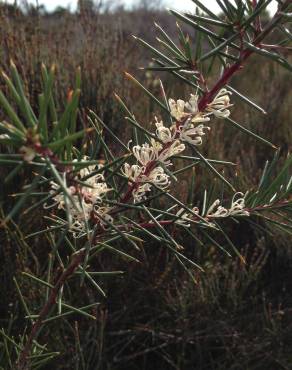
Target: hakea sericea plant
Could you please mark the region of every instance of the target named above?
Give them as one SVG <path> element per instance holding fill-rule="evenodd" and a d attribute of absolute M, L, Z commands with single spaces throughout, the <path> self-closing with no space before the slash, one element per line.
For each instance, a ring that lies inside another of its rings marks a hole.
<path fill-rule="evenodd" d="M 56 107 L 53 87 L 55 68 L 48 70 L 42 65 L 43 90 L 39 97 L 39 106 L 36 113 L 32 108 L 15 65 L 11 62 L 11 77 L 2 74 L 12 102 L 0 91 L 0 102 L 6 118 L 0 124 L 0 145 L 5 149 L 0 156 L 0 166 L 13 166 L 4 182 L 9 183 L 24 170 L 30 169 L 32 181 L 26 181 L 21 192 L 13 195 L 19 198 L 0 223 L 5 228 L 10 221 L 17 222 L 20 216 L 41 208 L 46 211 L 46 227 L 27 236 L 31 239 L 45 234 L 51 244 L 51 250 L 41 277 L 24 272 L 25 277 L 45 287 L 46 293 L 38 313 L 31 313 L 32 308 L 23 295 L 16 279 L 15 284 L 30 326 L 20 338 L 18 343 L 1 330 L 2 335 L 15 345 L 7 349 L 8 363 L 15 361 L 15 369 L 20 370 L 39 368 L 39 357 L 44 363 L 54 356 L 36 341 L 41 337 L 41 331 L 51 321 L 77 312 L 89 319 L 96 319 L 87 311 L 99 302 L 79 308 L 70 305 L 66 288 L 73 276 L 78 277 L 81 285 L 89 283 L 97 289 L 98 294 L 106 295 L 99 283 L 93 279 L 94 274 L 105 273 L 91 270 L 96 257 L 105 250 L 136 262 L 140 243 L 151 238 L 168 249 L 190 274 L 192 268 L 202 269 L 196 263 L 184 255 L 182 246 L 173 236 L 173 231 L 177 228 L 198 240 L 197 230 L 217 232 L 225 237 L 229 247 L 244 261 L 224 230 L 222 220 L 259 217 L 281 230 L 291 230 L 291 202 L 292 178 L 290 174 L 292 157 L 288 157 L 281 169 L 277 169 L 279 151 L 271 163 L 267 163 L 257 189 L 236 191 L 233 186 L 216 167 L 234 165 L 230 162 L 206 158 L 199 150 L 208 139 L 209 129 L 216 130 L 216 118 L 227 122 L 265 145 L 273 146 L 270 142 L 233 120 L 230 113 L 232 94 L 262 113 L 267 113 L 254 102 L 231 86 L 231 76 L 240 71 L 253 53 L 263 55 L 290 71 L 292 67 L 280 52 L 290 50 L 291 33 L 285 25 L 291 14 L 291 1 L 278 1 L 279 9 L 266 24 L 262 24 L 261 15 L 270 1 L 217 1 L 223 12 L 223 17 L 218 17 L 199 1 L 193 0 L 201 11 L 190 15 L 171 11 L 182 22 L 192 27 L 196 33 L 195 43 L 178 27 L 179 45 L 157 24 L 162 51 L 142 40 L 136 39 L 155 55 L 154 65 L 148 69 L 170 73 L 191 88 L 192 92 L 189 98 L 169 99 L 161 82 L 161 101 L 131 75 L 127 74 L 162 111 L 161 118 L 155 118 L 154 130 L 150 131 L 136 120 L 135 116 L 117 94 L 116 98 L 126 113 L 126 121 L 133 126 L 134 134 L 127 145 L 93 112 L 89 113 L 84 129 L 79 131 L 78 108 L 81 79 L 78 71 L 74 90 L 70 91 L 62 114 Z M 206 189 L 201 202 L 194 193 L 195 176 L 191 175 L 189 202 L 183 202 L 171 194 L 170 183 L 177 181 L 179 174 L 200 165 L 204 165 L 223 186 L 219 196 Z M 125 153 L 116 158 L 104 138 L 104 129 Z M 276 46 L 265 43 L 266 36 L 277 30 L 280 41 Z M 214 76 L 218 72 L 218 79 L 210 86 L 210 72 Z M 177 169 L 177 159 L 182 163 L 190 160 L 189 164 Z M 128 252 L 125 246 L 134 248 L 135 256 Z M 219 246 L 228 253 L 224 244 Z M 27 203 L 31 196 L 35 202 Z M 109 271 L 113 274 L 121 272 Z"/>

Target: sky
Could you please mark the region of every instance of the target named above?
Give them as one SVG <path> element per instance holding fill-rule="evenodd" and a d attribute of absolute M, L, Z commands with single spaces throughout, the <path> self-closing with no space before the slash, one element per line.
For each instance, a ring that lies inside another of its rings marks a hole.
<path fill-rule="evenodd" d="M 57 6 L 70 7 L 72 11 L 76 8 L 77 0 L 38 0 L 39 4 L 45 5 L 46 9 L 50 11 L 50 10 L 54 10 Z M 190 0 L 164 0 L 165 5 L 170 8 L 187 11 L 194 11 L 196 5 Z M 215 0 L 202 0 L 202 2 L 210 8 L 214 12 L 218 12 L 220 8 L 218 6 Z M 269 7 L 270 12 L 274 12 L 277 5 L 277 1 L 272 1 Z M 124 0 L 125 3 L 129 5 L 134 5 L 138 0 Z M 14 3 L 14 0 L 6 0 L 7 3 Z M 34 3 L 37 1 L 32 0 L 28 2 Z"/>

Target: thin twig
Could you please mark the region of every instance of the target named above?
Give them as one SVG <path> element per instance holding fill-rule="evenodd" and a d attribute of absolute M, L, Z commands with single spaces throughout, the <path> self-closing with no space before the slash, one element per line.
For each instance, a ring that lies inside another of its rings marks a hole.
<path fill-rule="evenodd" d="M 15 367 L 15 370 L 29 370 L 29 364 L 28 359 L 30 355 L 33 342 L 37 336 L 39 331 L 42 327 L 43 321 L 47 316 L 56 302 L 57 297 L 60 290 L 64 285 L 67 280 L 73 275 L 75 271 L 82 262 L 85 256 L 86 249 L 82 249 L 75 254 L 74 255 L 68 267 L 63 272 L 52 289 L 49 297 L 46 303 L 42 309 L 40 313 L 38 318 L 33 325 L 27 341 L 20 355 Z"/>

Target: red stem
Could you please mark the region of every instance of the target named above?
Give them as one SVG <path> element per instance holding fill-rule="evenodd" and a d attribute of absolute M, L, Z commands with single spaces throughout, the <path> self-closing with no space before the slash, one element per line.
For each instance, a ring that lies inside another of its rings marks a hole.
<path fill-rule="evenodd" d="M 230 79 L 237 71 L 241 69 L 244 61 L 252 54 L 252 50 L 246 50 L 242 52 L 242 55 L 241 60 L 235 63 L 231 66 L 226 69 L 225 70 L 223 74 L 214 86 L 210 91 L 205 93 L 199 101 L 198 103 L 198 107 L 199 111 L 204 111 L 204 110 L 207 106 L 212 101 L 219 90 L 225 86 Z"/>
<path fill-rule="evenodd" d="M 45 318 L 46 318 L 54 304 L 56 303 L 57 296 L 60 290 L 64 284 L 73 274 L 85 257 L 86 250 L 84 249 L 75 254 L 71 262 L 65 271 L 61 275 L 52 289 L 48 300 L 42 309 L 37 319 L 33 325 L 27 341 L 25 346 L 20 354 L 18 361 L 15 368 L 17 370 L 29 370 L 28 356 L 30 355 L 31 349 L 32 344 L 34 339 L 36 338 Z"/>

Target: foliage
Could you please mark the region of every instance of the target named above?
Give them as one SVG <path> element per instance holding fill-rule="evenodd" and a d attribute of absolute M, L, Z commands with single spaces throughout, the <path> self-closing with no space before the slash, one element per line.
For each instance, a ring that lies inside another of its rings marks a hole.
<path fill-rule="evenodd" d="M 291 155 L 279 166 L 279 149 L 271 162 L 267 161 L 257 189 L 236 191 L 232 179 L 226 178 L 220 168 L 234 166 L 231 161 L 207 158 L 199 148 L 203 141 L 208 143 L 208 130 L 215 131 L 220 118 L 272 150 L 276 147 L 266 139 L 234 120 L 231 113 L 233 95 L 264 115 L 266 111 L 251 99 L 232 87 L 230 80 L 255 53 L 264 56 L 291 72 L 289 61 L 281 53 L 289 50 L 290 32 L 285 26 L 290 14 L 290 1 L 279 2 L 278 12 L 263 25 L 260 16 L 270 2 L 265 0 L 252 3 L 218 1 L 224 15 L 220 18 L 212 13 L 199 1 L 194 0 L 200 10 L 194 15 L 187 15 L 172 11 L 176 18 L 195 29 L 195 49 L 188 36 L 178 24 L 179 44 L 172 39 L 162 27 L 158 26 L 160 50 L 139 38 L 135 38 L 155 55 L 154 64 L 146 69 L 157 72 L 166 72 L 190 87 L 192 93 L 190 98 L 170 100 L 162 81 L 159 82 L 159 98 L 130 74 L 126 75 L 160 111 L 151 128 L 142 124 L 119 95 L 115 95 L 132 129 L 132 143 L 127 144 L 97 115 L 90 109 L 81 120 L 78 111 L 81 83 L 81 72 L 77 71 L 74 89 L 70 90 L 63 107 L 58 107 L 54 86 L 55 68 L 40 67 L 42 91 L 38 96 L 38 106 L 32 106 L 26 93 L 25 85 L 14 63 L 10 63 L 9 77 L 4 71 L 5 93 L 0 92 L 0 102 L 4 112 L 1 130 L 0 142 L 4 150 L 0 157 L 0 164 L 10 169 L 3 183 L 8 184 L 20 177 L 24 179 L 19 192 L 13 195 L 16 200 L 7 213 L 6 200 L 1 225 L 8 238 L 13 237 L 23 244 L 24 251 L 37 260 L 27 241 L 32 241 L 36 244 L 46 240 L 49 248 L 40 268 L 24 267 L 21 276 L 22 286 L 28 278 L 41 288 L 30 294 L 37 297 L 33 301 L 23 295 L 18 276 L 14 281 L 26 322 L 22 322 L 23 331 L 17 338 L 10 334 L 13 329 L 13 319 L 2 333 L 4 353 L 1 360 L 7 367 L 21 369 L 42 368 L 60 353 L 44 344 L 50 335 L 49 326 L 71 315 L 80 315 L 81 320 L 96 320 L 98 306 L 110 290 L 109 276 L 122 274 L 119 268 L 114 270 L 116 259 L 107 264 L 108 253 L 127 261 L 126 269 L 142 260 L 146 249 L 155 244 L 161 246 L 161 253 L 167 252 L 166 274 L 176 263 L 188 277 L 182 285 L 177 281 L 171 287 L 165 306 L 168 312 L 174 311 L 177 316 L 191 317 L 185 291 L 190 283 L 198 282 L 202 270 L 208 274 L 209 267 L 199 265 L 194 254 L 187 250 L 186 237 L 189 244 L 203 245 L 206 239 L 229 257 L 237 255 L 240 271 L 248 259 L 231 240 L 230 231 L 235 225 L 260 219 L 282 232 L 291 233 Z M 159 350 L 172 343 L 180 347 L 180 356 L 162 356 L 175 369 L 187 366 L 185 355 L 194 338 L 184 333 L 184 339 L 173 333 L 165 342 L 166 333 L 158 332 L 154 349 Z M 20 220 L 38 209 L 42 209 L 43 217 L 31 234 L 23 236 Z M 212 181 L 205 187 L 201 201 L 197 196 L 195 170 L 200 165 L 212 174 Z M 74 335 L 79 361 L 76 368 L 87 368 L 79 335 L 79 324 L 73 325 L 67 322 Z M 175 188 L 178 177 L 188 171 L 191 180 L 186 199 L 182 199 Z M 229 294 L 228 303 L 237 307 L 244 294 L 233 297 L 234 288 L 228 284 L 236 269 L 228 264 L 232 274 L 224 273 Z M 97 368 L 103 368 L 102 347 L 106 313 L 101 310 L 99 353 Z M 265 38 L 273 31 L 279 32 L 283 39 L 272 45 L 266 43 Z M 201 287 L 202 291 L 212 290 L 213 284 L 220 284 L 220 280 L 210 278 Z M 105 139 L 105 131 L 119 149 L 115 155 Z M 87 295 L 86 304 L 80 299 L 71 300 L 74 290 Z M 256 275 L 266 254 L 260 254 L 259 260 L 253 264 Z M 130 338 L 129 343 L 139 335 L 139 329 Z M 143 347 L 137 353 L 148 351 L 154 351 Z M 257 223 L 268 233 L 270 229 Z M 250 286 L 247 280 L 243 293 Z M 198 302 L 203 304 L 203 293 Z M 121 356 L 130 361 L 133 357 Z"/>

